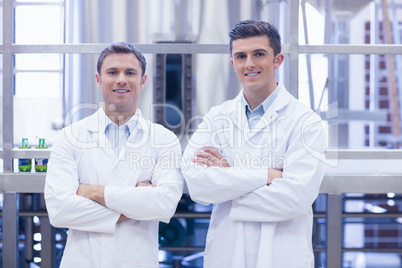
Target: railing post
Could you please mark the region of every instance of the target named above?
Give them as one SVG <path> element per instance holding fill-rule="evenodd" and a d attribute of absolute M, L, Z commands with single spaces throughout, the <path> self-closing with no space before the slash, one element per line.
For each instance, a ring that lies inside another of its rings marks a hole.
<path fill-rule="evenodd" d="M 4 200 L 2 221 L 3 221 L 2 231 L 3 235 L 3 267 L 12 268 L 17 268 L 18 266 L 18 229 L 19 224 L 18 213 L 19 209 L 18 202 L 18 194 L 15 192 L 5 192 L 3 194 Z"/>
<path fill-rule="evenodd" d="M 342 194 L 334 194 L 328 193 L 327 212 L 327 267 L 342 267 L 342 234 L 343 236 L 342 227 Z"/>
<path fill-rule="evenodd" d="M 48 217 L 41 217 L 41 229 L 42 239 L 41 243 L 42 247 L 41 252 L 41 267 L 55 267 L 55 257 L 54 250 L 55 252 L 54 245 L 55 247 L 54 235 L 54 231 L 51 225 Z"/>

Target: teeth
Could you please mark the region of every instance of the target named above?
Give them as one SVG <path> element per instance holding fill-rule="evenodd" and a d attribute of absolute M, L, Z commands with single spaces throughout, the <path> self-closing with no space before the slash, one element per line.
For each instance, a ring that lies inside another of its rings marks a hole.
<path fill-rule="evenodd" d="M 114 90 L 114 92 L 120 93 L 124 93 L 129 91 L 127 90 Z"/>
<path fill-rule="evenodd" d="M 246 74 L 246 76 L 254 76 L 258 75 L 258 71 L 257 73 L 254 73 Z"/>

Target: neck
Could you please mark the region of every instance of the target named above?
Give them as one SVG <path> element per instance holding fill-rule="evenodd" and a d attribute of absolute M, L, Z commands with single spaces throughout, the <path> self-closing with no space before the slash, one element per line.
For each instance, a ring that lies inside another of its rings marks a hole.
<path fill-rule="evenodd" d="M 135 113 L 137 109 L 133 109 L 133 111 L 122 112 L 115 110 L 109 110 L 104 104 L 103 107 L 104 111 L 111 121 L 119 126 L 122 125 L 123 125 L 129 121 Z"/>
<path fill-rule="evenodd" d="M 245 99 L 246 99 L 250 109 L 253 110 L 256 108 L 268 98 L 273 91 L 265 93 L 266 94 L 251 94 L 248 92 L 243 91 Z"/>
<path fill-rule="evenodd" d="M 243 88 L 243 93 L 251 110 L 253 110 L 266 100 L 274 91 L 276 88 L 276 83 L 275 81 L 275 86 L 272 87 L 268 90 L 258 90 L 260 91 L 244 90 Z"/>

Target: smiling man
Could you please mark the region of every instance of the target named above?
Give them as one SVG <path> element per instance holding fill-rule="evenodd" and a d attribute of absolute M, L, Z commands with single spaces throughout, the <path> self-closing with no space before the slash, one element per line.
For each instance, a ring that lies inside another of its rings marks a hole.
<path fill-rule="evenodd" d="M 211 109 L 205 116 L 203 121 L 191 138 L 184 153 L 182 170 L 191 198 L 195 201 L 205 205 L 214 204 L 207 237 L 204 261 L 204 268 L 291 268 L 314 268 L 314 259 L 312 244 L 312 230 L 313 218 L 312 205 L 317 196 L 324 173 L 322 161 L 314 156 L 324 152 L 325 137 L 320 117 L 307 107 L 288 93 L 283 84 L 276 82 L 276 71 L 284 61 L 284 56 L 281 52 L 281 41 L 277 30 L 265 21 L 246 20 L 238 23 L 229 33 L 231 62 L 238 79 L 243 88 L 237 97 Z"/>
<path fill-rule="evenodd" d="M 60 267 L 130 267 L 155 268 L 159 266 L 158 253 L 158 221 L 169 222 L 182 195 L 183 181 L 179 168 L 181 150 L 179 142 L 174 133 L 145 119 L 138 108 L 138 97 L 146 82 L 146 60 L 137 48 L 127 43 L 115 43 L 106 47 L 101 53 L 98 59 L 96 79 L 98 87 L 102 92 L 103 104 L 94 114 L 63 129 L 60 133 L 52 148 L 45 185 L 45 199 L 50 221 L 53 226 L 69 228 L 67 241 Z"/>

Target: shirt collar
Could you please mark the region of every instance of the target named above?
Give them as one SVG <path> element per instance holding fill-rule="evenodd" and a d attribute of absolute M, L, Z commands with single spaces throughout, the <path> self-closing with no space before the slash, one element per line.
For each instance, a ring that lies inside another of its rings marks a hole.
<path fill-rule="evenodd" d="M 110 120 L 110 119 L 106 114 L 102 107 L 100 110 L 99 119 L 99 125 L 101 131 L 102 129 L 103 133 L 105 133 L 110 124 L 115 124 L 117 127 L 117 124 L 116 124 Z M 128 122 L 127 122 L 122 126 L 126 126 L 128 129 L 130 135 L 134 130 L 137 125 L 138 121 L 138 117 L 140 113 L 139 109 L 137 109 L 136 113 L 130 118 Z"/>

